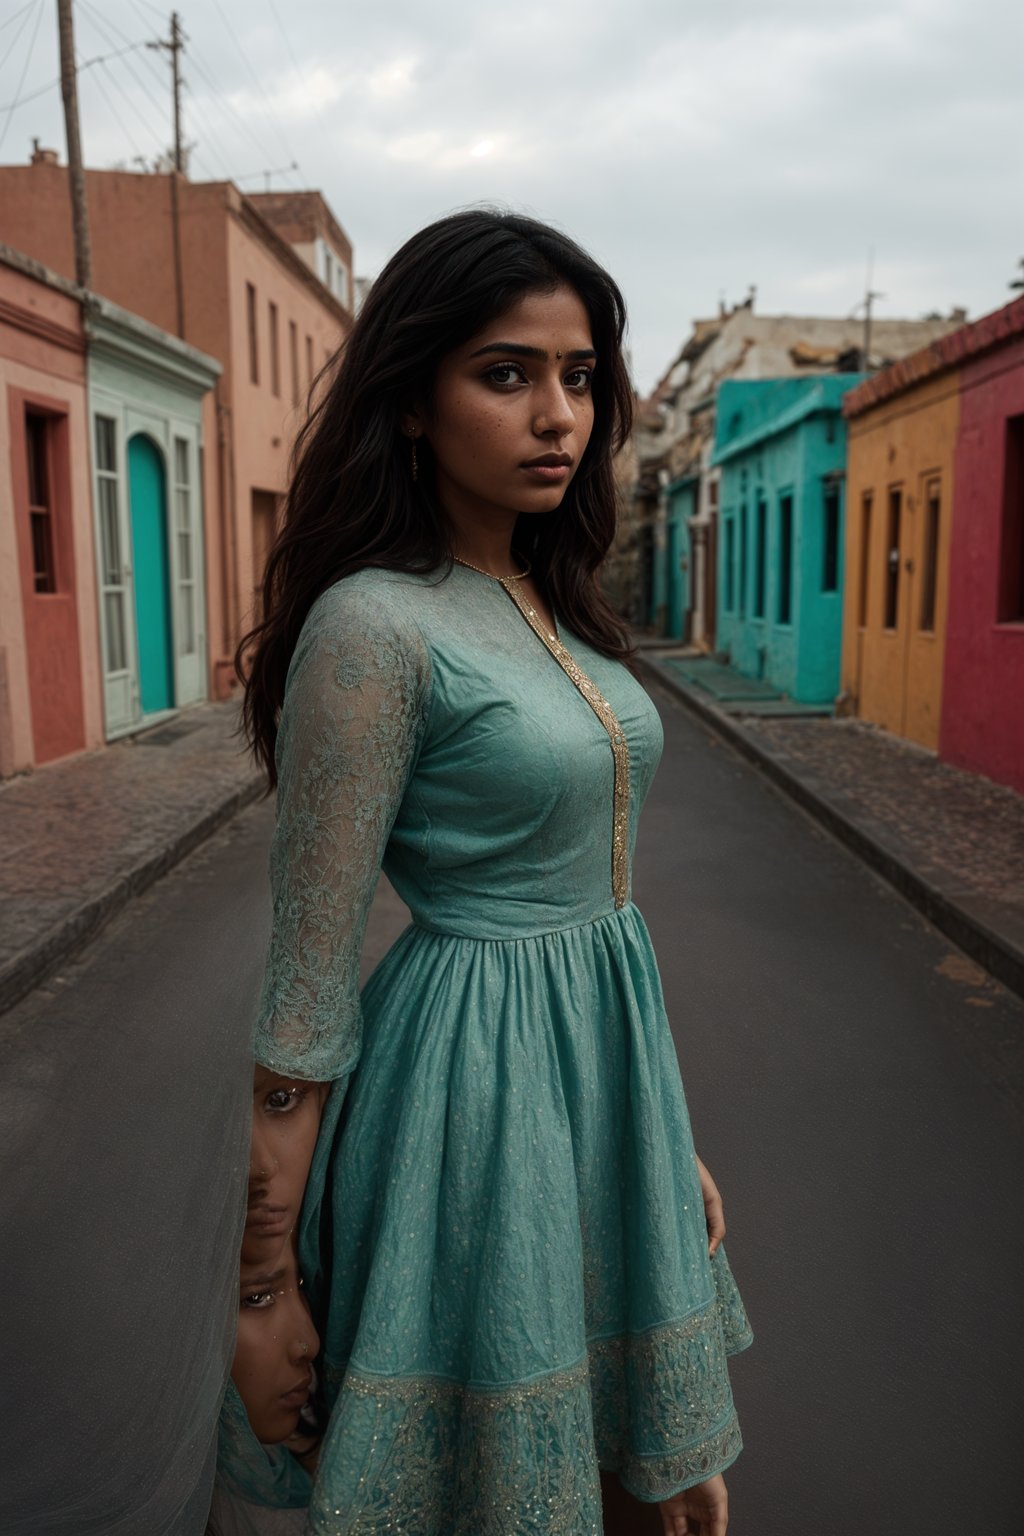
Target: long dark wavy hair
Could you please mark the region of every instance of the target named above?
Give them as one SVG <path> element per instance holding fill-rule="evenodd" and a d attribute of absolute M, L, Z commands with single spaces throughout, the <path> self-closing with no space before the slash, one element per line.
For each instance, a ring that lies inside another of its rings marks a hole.
<path fill-rule="evenodd" d="M 235 672 L 244 686 L 242 729 L 268 777 L 268 793 L 276 786 L 275 745 L 288 668 L 303 622 L 317 596 L 341 578 L 369 566 L 421 573 L 442 568 L 442 580 L 452 569 L 451 529 L 435 493 L 429 445 L 418 439 L 419 475 L 414 483 L 401 418 L 414 401 L 429 405 L 439 363 L 531 292 L 548 292 L 563 284 L 575 290 L 588 314 L 599 364 L 593 376 L 594 422 L 588 447 L 558 509 L 518 517 L 511 542 L 515 554 L 530 562 L 539 588 L 574 632 L 606 656 L 629 662 L 634 654 L 626 628 L 602 594 L 595 575 L 614 537 L 616 505 L 612 460 L 631 428 L 633 395 L 623 356 L 625 301 L 611 277 L 569 237 L 539 221 L 510 212 L 474 208 L 445 217 L 415 235 L 393 256 L 373 285 L 332 369 L 333 376 L 297 438 L 282 525 L 268 558 L 262 587 L 261 620 L 242 638 L 234 657 Z"/>

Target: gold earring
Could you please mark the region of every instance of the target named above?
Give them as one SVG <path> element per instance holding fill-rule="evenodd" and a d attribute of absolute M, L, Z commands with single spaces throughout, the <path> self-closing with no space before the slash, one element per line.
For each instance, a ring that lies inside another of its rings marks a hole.
<path fill-rule="evenodd" d="M 418 479 L 418 464 L 416 442 L 416 435 L 414 431 L 410 431 L 409 435 L 411 440 L 411 454 L 412 476 L 413 483 Z"/>

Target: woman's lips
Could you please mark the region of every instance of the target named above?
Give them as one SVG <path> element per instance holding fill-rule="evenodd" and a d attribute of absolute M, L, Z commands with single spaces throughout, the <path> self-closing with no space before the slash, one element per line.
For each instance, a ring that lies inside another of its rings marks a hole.
<path fill-rule="evenodd" d="M 547 483 L 560 483 L 568 478 L 571 466 L 567 464 L 524 464 L 519 467 L 529 475 Z"/>
<path fill-rule="evenodd" d="M 290 1209 L 286 1207 L 275 1207 L 262 1205 L 248 1211 L 246 1219 L 246 1227 L 272 1235 L 279 1231 L 283 1232 L 291 1226 Z"/>
<path fill-rule="evenodd" d="M 301 1408 L 308 1399 L 312 1386 L 312 1372 L 310 1372 L 306 1379 L 297 1386 L 280 1395 L 280 1403 L 287 1408 Z"/>

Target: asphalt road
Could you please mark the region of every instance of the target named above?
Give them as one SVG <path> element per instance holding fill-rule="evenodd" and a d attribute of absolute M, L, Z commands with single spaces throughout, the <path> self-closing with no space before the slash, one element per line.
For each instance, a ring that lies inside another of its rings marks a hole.
<path fill-rule="evenodd" d="M 735 1536 L 1018 1536 L 1024 1527 L 1016 1485 L 1024 1266 L 1019 1236 L 1024 1010 L 660 689 L 666 752 L 643 817 L 633 891 L 655 940 L 699 1150 L 725 1192 L 730 1257 L 758 1337 L 732 1371 L 747 1448 L 729 1476 Z M 167 1373 L 193 1368 L 201 1394 L 217 1380 L 230 1275 L 210 1276 L 211 1255 L 230 1250 L 243 1192 L 247 1065 L 244 1047 L 269 923 L 265 862 L 273 810 L 251 807 L 121 915 L 85 954 L 0 1021 L 5 1053 L 5 1225 L 9 1241 L 4 1447 L 12 1454 L 0 1504 L 3 1531 L 79 1532 L 86 1505 L 110 1533 L 127 1494 L 147 1518 L 122 1530 L 194 1529 L 208 1471 L 161 1452 L 157 1490 L 145 1435 L 125 1432 Z M 370 921 L 364 975 L 405 923 L 405 911 L 385 886 Z M 210 1334 L 184 1363 L 180 1346 L 207 1286 Z M 46 1446 L 59 1447 L 69 1486 L 62 1490 L 47 1472 Z M 196 1491 L 173 1527 L 161 1524 L 191 1476 Z M 61 1372 L 88 1388 L 73 1398 L 61 1387 Z M 211 1159 L 221 1180 L 209 1198 Z"/>
<path fill-rule="evenodd" d="M 1020 1240 L 1024 1110 L 1017 1088 L 1024 1051 L 1024 1005 L 981 973 L 900 898 L 738 758 L 666 691 L 654 689 L 666 732 L 665 754 L 642 819 L 633 891 L 654 939 L 699 1151 L 724 1192 L 730 1257 L 757 1337 L 731 1369 L 746 1445 L 728 1480 L 736 1536 L 1018 1536 L 1024 1528 L 1020 1477 L 1024 1249 Z"/>

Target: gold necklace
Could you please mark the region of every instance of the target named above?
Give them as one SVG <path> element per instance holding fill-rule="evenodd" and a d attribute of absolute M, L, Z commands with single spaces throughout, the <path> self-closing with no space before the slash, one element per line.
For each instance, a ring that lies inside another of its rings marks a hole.
<path fill-rule="evenodd" d="M 456 562 L 475 570 L 491 579 L 501 582 L 508 581 L 521 581 L 531 573 L 532 565 L 528 562 L 525 570 L 510 576 L 497 576 L 457 556 L 451 556 Z"/>

